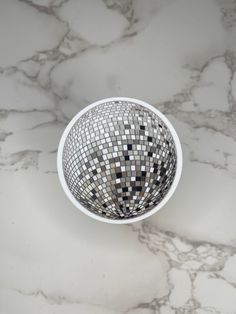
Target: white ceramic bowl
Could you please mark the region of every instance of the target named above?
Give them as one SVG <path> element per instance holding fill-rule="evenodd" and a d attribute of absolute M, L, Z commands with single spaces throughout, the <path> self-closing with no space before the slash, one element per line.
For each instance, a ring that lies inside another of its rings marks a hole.
<path fill-rule="evenodd" d="M 69 123 L 65 129 L 63 133 L 59 144 L 57 156 L 57 166 L 59 178 L 63 189 L 65 193 L 71 202 L 81 211 L 90 217 L 103 222 L 115 224 L 124 224 L 136 222 L 144 219 L 154 214 L 162 208 L 172 196 L 179 182 L 181 176 L 182 168 L 182 151 L 180 141 L 176 132 L 174 128 L 168 119 L 158 110 L 154 107 L 147 103 L 143 101 L 131 98 L 123 97 L 114 97 L 112 98 L 102 99 L 91 104 L 82 110 L 77 114 L 74 117 Z M 147 108 L 156 114 L 165 124 L 168 128 L 172 136 L 175 145 L 177 160 L 177 164 L 174 178 L 170 187 L 168 191 L 162 200 L 158 204 L 158 205 L 146 212 L 136 217 L 117 219 L 113 219 L 101 216 L 87 209 L 79 203 L 70 190 L 65 179 L 64 175 L 62 159 L 64 146 L 67 136 L 75 122 L 85 113 L 92 108 L 103 103 L 113 101 L 122 101 L 133 102 L 146 108 Z"/>

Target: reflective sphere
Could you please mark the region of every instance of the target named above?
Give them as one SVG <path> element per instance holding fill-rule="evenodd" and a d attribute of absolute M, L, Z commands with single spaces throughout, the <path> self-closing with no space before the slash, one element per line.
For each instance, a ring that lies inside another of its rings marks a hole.
<path fill-rule="evenodd" d="M 64 145 L 62 159 L 64 176 L 69 189 L 78 202 L 84 207 L 97 215 L 111 219 L 122 219 L 140 216 L 158 205 L 169 190 L 175 176 L 177 159 L 175 144 L 171 134 L 168 128 L 158 115 L 149 109 L 134 102 L 121 100 L 102 103 L 90 109 L 77 119 L 67 136 Z"/>

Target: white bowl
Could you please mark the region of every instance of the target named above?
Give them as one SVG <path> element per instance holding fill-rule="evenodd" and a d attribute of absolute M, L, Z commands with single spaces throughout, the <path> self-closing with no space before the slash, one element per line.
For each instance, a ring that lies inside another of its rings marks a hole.
<path fill-rule="evenodd" d="M 123 97 L 114 97 L 112 98 L 102 99 L 91 104 L 82 110 L 77 114 L 74 117 L 69 123 L 65 129 L 63 133 L 59 144 L 57 156 L 57 166 L 59 178 L 63 189 L 65 193 L 71 202 L 81 211 L 90 217 L 103 222 L 115 224 L 124 224 L 136 222 L 144 219 L 154 214 L 162 208 L 172 196 L 179 182 L 181 176 L 183 159 L 182 158 L 182 151 L 180 141 L 176 132 L 174 128 L 168 119 L 158 110 L 154 107 L 147 103 L 143 101 L 131 98 Z M 105 102 L 110 102 L 112 101 L 122 101 L 133 102 L 137 104 L 147 108 L 156 114 L 165 124 L 168 128 L 172 136 L 175 145 L 177 160 L 175 175 L 171 185 L 168 191 L 162 200 L 153 208 L 137 217 L 117 219 L 113 219 L 100 216 L 97 214 L 90 211 L 80 204 L 71 192 L 68 186 L 64 176 L 62 159 L 64 146 L 67 136 L 75 122 L 85 113 L 92 108 Z"/>

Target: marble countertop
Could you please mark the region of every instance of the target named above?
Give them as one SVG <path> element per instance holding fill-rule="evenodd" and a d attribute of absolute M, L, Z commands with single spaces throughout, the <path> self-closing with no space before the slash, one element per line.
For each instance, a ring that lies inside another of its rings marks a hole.
<path fill-rule="evenodd" d="M 95 314 L 154 314 L 192 313 L 203 314 L 236 313 L 236 97 L 236 2 L 232 0 L 60 0 L 0 0 L 0 207 L 0 314 L 44 314 L 48 313 Z M 58 179 L 56 167 L 56 156 L 59 139 L 69 120 L 80 110 L 95 100 L 113 96 L 124 96 L 142 99 L 152 104 L 166 115 L 177 130 L 183 147 L 184 163 L 182 178 L 173 198 L 156 214 L 143 222 L 130 225 L 110 225 L 93 220 L 75 209 L 63 192 Z"/>

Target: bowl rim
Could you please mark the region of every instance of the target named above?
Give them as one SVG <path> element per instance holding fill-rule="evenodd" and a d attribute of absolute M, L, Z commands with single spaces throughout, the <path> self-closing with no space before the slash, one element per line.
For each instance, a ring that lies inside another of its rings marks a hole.
<path fill-rule="evenodd" d="M 112 98 L 107 98 L 96 101 L 87 106 L 80 111 L 73 117 L 64 130 L 59 143 L 57 155 L 57 168 L 58 172 L 59 180 L 64 191 L 66 195 L 73 204 L 78 209 L 90 217 L 99 221 L 108 223 L 117 224 L 127 224 L 137 222 L 147 218 L 151 216 L 160 210 L 167 202 L 171 197 L 175 191 L 179 182 L 181 176 L 183 164 L 183 160 L 181 144 L 178 136 L 174 128 L 171 123 L 166 116 L 153 106 L 149 104 L 144 101 L 138 99 L 126 97 L 110 97 Z M 177 164 L 174 179 L 167 193 L 160 203 L 149 211 L 136 217 L 120 219 L 112 219 L 103 217 L 96 214 L 90 211 L 80 204 L 73 195 L 69 189 L 64 176 L 63 166 L 62 159 L 64 146 L 67 136 L 75 122 L 85 113 L 96 106 L 105 102 L 111 102 L 113 101 L 126 101 L 135 103 L 149 109 L 153 112 L 158 115 L 168 128 L 173 138 L 175 145 L 177 160 Z"/>

